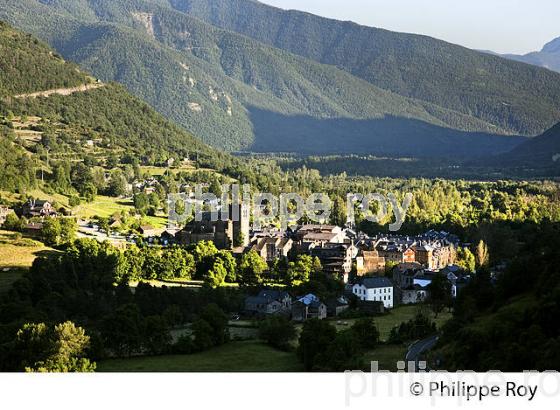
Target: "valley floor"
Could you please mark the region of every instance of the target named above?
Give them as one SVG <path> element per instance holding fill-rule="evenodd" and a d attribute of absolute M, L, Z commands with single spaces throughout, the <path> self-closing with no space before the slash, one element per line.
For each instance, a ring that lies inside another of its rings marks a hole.
<path fill-rule="evenodd" d="M 257 340 L 256 328 L 252 328 L 250 322 L 231 322 L 241 327 L 229 327 L 232 337 L 249 338 L 253 340 L 233 341 L 223 346 L 211 350 L 189 355 L 174 355 L 135 357 L 124 359 L 111 359 L 98 362 L 97 372 L 302 372 L 303 368 L 295 353 L 279 351 Z M 371 367 L 371 361 L 377 361 L 381 370 L 397 371 L 397 362 L 404 360 L 407 349 L 406 345 L 382 344 L 364 354 L 364 371 L 368 371 Z M 382 342 L 386 341 L 392 328 L 401 323 L 412 319 L 420 307 L 411 305 L 398 307 L 388 314 L 373 318 L 380 332 Z M 354 323 L 354 319 L 342 320 L 330 319 L 339 331 L 347 329 Z M 439 328 L 452 316 L 449 312 L 443 312 L 436 318 L 432 317 Z M 188 331 L 183 329 L 173 333 L 174 339 Z"/>

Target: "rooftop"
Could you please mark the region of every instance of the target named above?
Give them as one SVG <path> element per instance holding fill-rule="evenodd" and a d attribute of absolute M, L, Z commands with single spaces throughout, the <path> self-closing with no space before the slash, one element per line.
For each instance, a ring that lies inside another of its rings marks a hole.
<path fill-rule="evenodd" d="M 258 295 L 258 297 L 260 297 L 270 299 L 279 300 L 283 299 L 288 296 L 289 296 L 289 293 L 285 291 L 276 290 L 272 289 L 264 289 L 266 290 L 261 290 Z"/>
<path fill-rule="evenodd" d="M 377 276 L 375 277 L 368 277 L 362 278 L 358 280 L 357 284 L 361 285 L 369 289 L 371 289 L 393 287 L 393 283 L 386 277 Z"/>
<path fill-rule="evenodd" d="M 303 241 L 330 241 L 337 237 L 338 233 L 324 232 L 310 232 L 306 234 L 305 234 L 303 238 Z"/>
<path fill-rule="evenodd" d="M 311 305 L 320 302 L 319 298 L 316 296 L 312 294 L 308 294 L 304 296 L 299 298 L 298 297 L 298 301 L 306 305 Z"/>
<path fill-rule="evenodd" d="M 341 231 L 341 228 L 337 226 L 333 225 L 325 225 L 311 224 L 307 224 L 309 225 L 304 225 L 299 228 L 298 231 L 301 232 L 319 231 L 322 232 L 330 232 Z"/>

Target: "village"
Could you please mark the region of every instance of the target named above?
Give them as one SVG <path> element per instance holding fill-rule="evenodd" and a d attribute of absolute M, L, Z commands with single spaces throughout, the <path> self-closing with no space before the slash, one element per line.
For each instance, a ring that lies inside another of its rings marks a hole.
<path fill-rule="evenodd" d="M 248 252 L 255 252 L 269 267 L 280 261 L 287 263 L 296 259 L 300 255 L 306 255 L 319 262 L 324 275 L 344 284 L 344 291 L 325 300 L 314 294 L 292 295 L 276 283 L 262 284 L 255 294 L 248 295 L 239 316 L 252 319 L 279 314 L 298 322 L 313 318 L 337 317 L 351 308 L 369 314 L 379 314 L 402 305 L 420 304 L 430 299 L 430 284 L 438 274 L 446 277 L 451 298 L 455 298 L 471 277 L 471 273 L 456 264 L 457 248 L 464 246 L 458 237 L 448 232 L 430 231 L 414 236 L 391 234 L 379 234 L 371 237 L 352 228 L 323 224 L 309 224 L 293 226 L 284 231 L 274 227 L 252 230 L 250 208 L 240 204 L 235 220 L 213 220 L 210 210 L 203 212 L 200 218 L 193 219 L 183 227 L 170 226 L 157 228 L 149 225 L 139 225 L 134 233 L 118 233 L 122 222 L 118 217 L 109 218 L 102 225 L 94 220 L 78 220 L 76 237 L 108 241 L 113 245 L 122 248 L 140 241 L 148 246 L 164 247 L 177 246 L 187 247 L 202 242 L 212 242 L 219 250 L 227 250 L 237 259 Z M 27 222 L 22 227 L 23 233 L 40 239 L 44 220 L 51 218 L 72 218 L 72 215 L 64 215 L 47 200 L 29 200 L 19 209 L 13 210 L 5 206 L 0 207 L 0 226 L 4 223 L 10 213 L 16 213 Z M 154 189 L 147 183 L 141 189 Z"/>

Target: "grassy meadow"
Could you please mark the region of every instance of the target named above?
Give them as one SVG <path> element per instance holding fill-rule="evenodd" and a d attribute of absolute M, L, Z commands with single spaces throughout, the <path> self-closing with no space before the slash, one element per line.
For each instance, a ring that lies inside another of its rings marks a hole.
<path fill-rule="evenodd" d="M 207 351 L 190 355 L 174 355 L 107 360 L 98 363 L 97 372 L 294 372 L 303 371 L 302 366 L 294 353 L 283 352 L 256 341 L 240 341 L 230 343 Z"/>
<path fill-rule="evenodd" d="M 30 268 L 34 260 L 39 256 L 56 251 L 51 248 L 47 247 L 40 242 L 24 237 L 17 233 L 0 230 L 0 292 L 6 291 L 14 282 L 20 278 L 23 272 Z"/>
<path fill-rule="evenodd" d="M 396 326 L 402 323 L 411 320 L 420 310 L 434 320 L 439 329 L 445 322 L 451 318 L 451 313 L 445 311 L 441 313 L 436 317 L 430 309 L 425 306 L 417 305 L 407 305 L 405 306 L 399 306 L 393 309 L 386 314 L 374 317 L 373 319 L 377 326 L 380 333 L 380 337 L 381 341 L 386 341 L 389 337 L 391 329 Z M 346 329 L 352 326 L 356 319 L 343 319 L 335 318 L 328 320 L 332 321 L 339 331 Z"/>

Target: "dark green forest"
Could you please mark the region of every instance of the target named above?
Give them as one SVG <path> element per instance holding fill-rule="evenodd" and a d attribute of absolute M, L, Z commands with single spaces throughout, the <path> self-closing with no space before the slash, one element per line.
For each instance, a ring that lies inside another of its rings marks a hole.
<path fill-rule="evenodd" d="M 3 172 L 0 172 L 0 189 L 13 192 L 21 192 L 27 189 L 35 187 L 37 182 L 36 178 L 37 162 L 28 156 L 24 150 L 20 147 L 11 139 L 3 135 L 0 130 L 0 168 Z"/>
<path fill-rule="evenodd" d="M 36 38 L 30 35 L 23 35 L 10 27 L 5 23 L 0 21 L 0 68 L 0 97 L 12 96 L 18 94 L 29 93 L 51 89 L 71 87 L 85 84 L 93 80 L 89 76 L 79 71 L 78 66 L 65 61 Z M 39 60 L 42 64 L 36 64 Z"/>
<path fill-rule="evenodd" d="M 544 223 L 537 225 L 526 224 L 519 226 L 512 238 L 523 243 L 504 273 L 495 280 L 486 270 L 480 270 L 473 281 L 461 293 L 454 305 L 454 315 L 444 328 L 442 336 L 432 357 L 440 361 L 440 366 L 449 371 L 462 370 L 485 371 L 496 369 L 506 372 L 516 372 L 536 370 L 541 371 L 560 368 L 560 329 L 558 318 L 560 311 L 560 277 L 558 248 L 560 235 L 558 223 Z"/>

